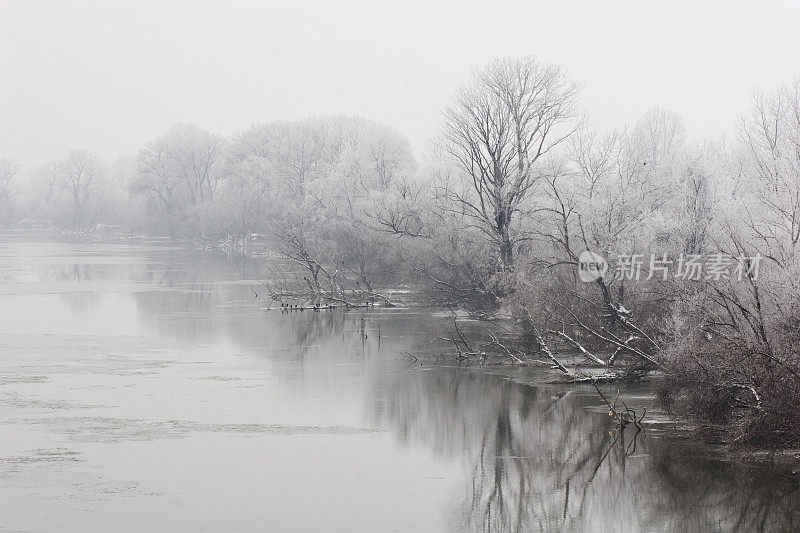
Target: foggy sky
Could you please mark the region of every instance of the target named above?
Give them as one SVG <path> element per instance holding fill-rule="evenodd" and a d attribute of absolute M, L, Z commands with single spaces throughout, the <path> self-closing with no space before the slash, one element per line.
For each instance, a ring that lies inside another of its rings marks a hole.
<path fill-rule="evenodd" d="M 745 111 L 755 87 L 772 88 L 800 74 L 800 6 L 785 3 L 747 2 L 526 2 L 517 4 L 390 2 L 255 3 L 207 2 L 28 2 L 0 1 L 0 157 L 12 157 L 30 167 L 64 155 L 70 148 L 85 147 L 107 159 L 133 152 L 177 121 L 193 121 L 225 136 L 257 122 L 326 114 L 357 114 L 390 124 L 407 136 L 419 155 L 435 133 L 442 109 L 471 70 L 494 56 L 531 54 L 562 65 L 583 87 L 581 106 L 599 127 L 616 127 L 632 122 L 649 107 L 662 107 L 682 114 L 691 138 L 733 133 L 737 115 Z"/>

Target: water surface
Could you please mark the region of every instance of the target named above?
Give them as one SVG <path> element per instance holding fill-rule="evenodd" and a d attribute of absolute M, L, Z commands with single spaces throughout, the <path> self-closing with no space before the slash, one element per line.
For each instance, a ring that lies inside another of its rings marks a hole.
<path fill-rule="evenodd" d="M 543 371 L 456 367 L 409 360 L 403 353 L 427 345 L 440 318 L 415 310 L 283 313 L 272 309 L 258 282 L 264 265 L 257 259 L 189 251 L 183 246 L 156 241 L 48 237 L 0 233 L 0 531 L 533 531 L 664 531 L 797 530 L 800 524 L 800 481 L 791 468 L 741 462 L 677 436 L 654 409 L 646 386 L 624 392 L 627 404 L 649 410 L 647 431 L 618 430 L 592 388 L 543 385 Z"/>

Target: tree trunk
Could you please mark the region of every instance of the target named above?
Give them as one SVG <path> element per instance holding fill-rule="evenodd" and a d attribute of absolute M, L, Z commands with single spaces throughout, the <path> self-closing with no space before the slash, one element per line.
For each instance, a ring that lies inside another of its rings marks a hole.
<path fill-rule="evenodd" d="M 502 271 L 507 272 L 513 270 L 513 244 L 510 237 L 510 217 L 506 214 L 505 210 L 499 210 L 495 218 L 496 225 L 496 229 L 499 235 L 500 241 L 499 252 L 501 267 Z"/>

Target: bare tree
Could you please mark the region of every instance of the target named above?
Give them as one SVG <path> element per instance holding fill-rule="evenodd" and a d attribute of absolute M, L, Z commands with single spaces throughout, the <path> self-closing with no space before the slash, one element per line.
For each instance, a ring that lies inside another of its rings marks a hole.
<path fill-rule="evenodd" d="M 759 209 L 749 208 L 747 212 L 750 220 L 749 225 L 764 245 L 772 248 L 774 259 L 783 262 L 792 256 L 800 240 L 800 77 L 790 85 L 779 89 L 771 94 L 759 92 L 754 96 L 751 114 L 741 119 L 741 137 L 750 157 L 744 170 L 754 184 L 753 197 L 759 205 Z"/>
<path fill-rule="evenodd" d="M 665 308 L 658 282 L 641 283 L 615 275 L 616 255 L 638 254 L 656 245 L 670 252 L 678 239 L 668 240 L 693 215 L 699 217 L 704 205 L 702 179 L 693 190 L 692 205 L 681 197 L 681 178 L 674 173 L 675 161 L 682 148 L 682 122 L 675 114 L 651 110 L 632 129 L 602 135 L 584 129 L 571 137 L 563 158 L 551 158 L 539 165 L 535 215 L 528 244 L 532 252 L 516 263 L 515 290 L 504 295 L 501 302 L 516 315 L 522 334 L 515 344 L 513 337 L 502 343 L 515 353 L 540 352 L 571 380 L 597 379 L 610 380 L 640 379 L 651 368 L 659 366 L 660 341 L 657 337 Z M 611 266 L 610 272 L 588 283 L 579 280 L 578 269 L 579 257 L 585 249 L 606 254 Z M 606 374 L 589 377 L 563 363 L 575 353 L 580 354 L 584 363 L 606 369 Z M 611 370 L 624 364 L 622 372 Z"/>
<path fill-rule="evenodd" d="M 45 204 L 49 203 L 56 191 L 59 180 L 59 161 L 53 160 L 42 166 L 38 171 L 38 177 L 44 197 Z"/>
<path fill-rule="evenodd" d="M 277 251 L 284 261 L 276 270 L 287 270 L 287 263 L 301 269 L 289 277 L 277 275 L 269 285 L 273 298 L 314 306 L 342 304 L 352 306 L 379 304 L 394 305 L 390 297 L 379 292 L 380 286 L 398 270 L 400 239 L 422 236 L 424 229 L 418 214 L 419 188 L 409 176 L 415 169 L 408 142 L 391 129 L 360 118 L 325 117 L 300 121 L 258 125 L 236 139 L 235 143 L 245 162 L 266 172 L 274 207 L 271 229 L 278 242 Z"/>
<path fill-rule="evenodd" d="M 98 179 L 101 171 L 101 164 L 97 155 L 83 149 L 76 149 L 69 152 L 66 158 L 58 163 L 62 187 L 66 190 L 72 201 L 72 227 L 79 227 L 86 221 L 88 214 L 87 210 Z"/>
<path fill-rule="evenodd" d="M 686 134 L 682 118 L 676 113 L 656 108 L 647 111 L 636 124 L 633 132 L 637 151 L 643 165 L 655 167 L 663 165 L 673 158 L 684 143 Z"/>
<path fill-rule="evenodd" d="M 0 202 L 7 202 L 11 197 L 11 186 L 12 182 L 20 170 L 20 165 L 12 159 L 8 158 L 0 158 Z"/>
<path fill-rule="evenodd" d="M 111 166 L 110 171 L 114 184 L 118 190 L 127 191 L 130 188 L 131 184 L 135 182 L 137 169 L 136 158 L 131 155 L 125 155 L 117 158 Z"/>
<path fill-rule="evenodd" d="M 308 186 L 311 182 L 319 177 L 323 162 L 323 152 L 326 147 L 326 129 L 320 120 L 307 120 L 293 123 L 280 123 L 270 128 L 270 144 L 265 147 L 276 161 L 280 179 L 289 194 L 287 198 L 297 202 L 305 201 Z"/>
<path fill-rule="evenodd" d="M 12 183 L 21 168 L 18 163 L 12 159 L 8 158 L 0 158 L 0 225 L 8 225 L 13 223 L 13 209 L 12 198 L 13 194 L 12 189 Z"/>
<path fill-rule="evenodd" d="M 680 171 L 683 184 L 683 208 L 681 214 L 686 222 L 683 226 L 684 240 L 683 252 L 690 254 L 699 254 L 704 251 L 709 237 L 709 230 L 712 220 L 714 211 L 713 186 L 714 177 L 720 174 L 717 150 L 708 145 L 704 145 L 688 152 L 683 159 Z"/>
<path fill-rule="evenodd" d="M 446 110 L 442 143 L 467 178 L 464 188 L 448 187 L 444 192 L 452 207 L 469 219 L 497 248 L 500 268 L 505 271 L 512 270 L 517 237 L 512 231 L 514 218 L 538 181 L 538 164 L 542 158 L 571 135 L 577 128 L 575 107 L 578 89 L 558 66 L 541 63 L 530 57 L 518 59 L 497 59 L 475 73 L 472 81 L 461 89 L 451 107 Z"/>
<path fill-rule="evenodd" d="M 184 212 L 189 206 L 194 206 L 213 199 L 221 176 L 220 169 L 224 146 L 224 138 L 199 128 L 196 124 L 182 123 L 174 126 L 161 136 L 145 145 L 137 156 L 137 173 L 130 187 L 133 194 L 145 194 L 153 201 L 159 203 L 167 212 L 175 214 Z"/>
<path fill-rule="evenodd" d="M 755 95 L 750 114 L 740 122 L 740 153 L 734 152 L 722 169 L 726 174 L 712 223 L 706 231 L 709 250 L 737 265 L 732 275 L 704 280 L 684 289 L 674 313 L 674 335 L 667 349 L 668 372 L 659 390 L 663 403 L 677 413 L 723 428 L 720 436 L 730 442 L 790 448 L 800 444 L 800 417 L 796 400 L 800 395 L 800 328 L 800 291 L 797 284 L 798 260 L 797 250 L 800 234 L 800 81 L 771 93 L 760 92 Z"/>

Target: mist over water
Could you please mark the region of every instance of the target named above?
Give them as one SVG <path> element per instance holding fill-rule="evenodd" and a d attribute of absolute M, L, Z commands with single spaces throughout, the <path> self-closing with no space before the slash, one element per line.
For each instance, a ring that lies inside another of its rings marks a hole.
<path fill-rule="evenodd" d="M 800 488 L 796 477 L 782 467 L 741 462 L 709 447 L 684 441 L 654 408 L 646 386 L 628 388 L 625 397 L 629 405 L 649 408 L 644 431 L 618 430 L 593 388 L 546 385 L 543 370 L 454 367 L 410 360 L 402 354 L 427 345 L 440 318 L 416 309 L 280 313 L 261 291 L 262 260 L 245 256 L 192 252 L 178 242 L 79 238 L 6 232 L 0 238 L 0 530 L 51 531 L 119 530 L 432 531 L 517 531 L 542 530 L 651 531 L 797 530 L 800 523 Z"/>

